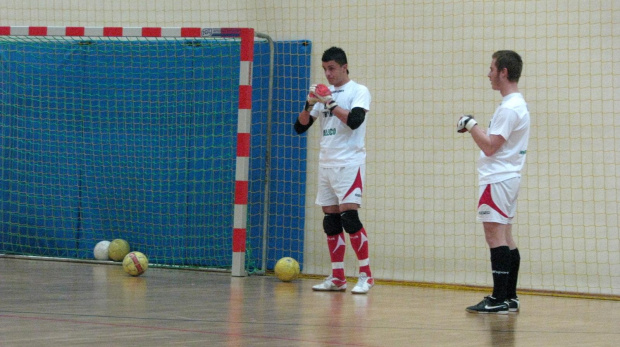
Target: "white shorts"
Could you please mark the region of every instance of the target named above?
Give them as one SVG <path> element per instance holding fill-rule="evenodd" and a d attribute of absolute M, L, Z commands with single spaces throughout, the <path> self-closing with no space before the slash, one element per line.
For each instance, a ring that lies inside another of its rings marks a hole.
<path fill-rule="evenodd" d="M 362 198 L 363 185 L 365 178 L 365 164 L 357 166 L 327 168 L 319 167 L 318 182 L 318 191 L 315 203 L 321 206 L 328 206 L 339 205 L 347 203 L 353 203 L 361 206 Z"/>
<path fill-rule="evenodd" d="M 492 222 L 502 224 L 512 224 L 512 220 L 516 213 L 517 203 L 517 199 L 520 187 L 520 177 L 516 177 L 500 182 L 479 186 L 479 198 L 477 220 L 480 222 Z"/>

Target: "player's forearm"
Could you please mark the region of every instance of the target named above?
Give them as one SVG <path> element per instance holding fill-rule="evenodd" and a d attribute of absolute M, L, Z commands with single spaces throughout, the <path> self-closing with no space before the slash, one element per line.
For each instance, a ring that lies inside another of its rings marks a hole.
<path fill-rule="evenodd" d="M 294 127 L 295 131 L 299 134 L 305 133 L 311 126 L 313 123 L 313 119 L 308 111 L 304 110 L 299 115 L 295 122 Z"/>
<path fill-rule="evenodd" d="M 478 126 L 474 126 L 470 131 L 470 133 L 474 141 L 477 145 L 485 154 L 486 155 L 490 145 L 490 142 L 488 138 L 482 129 Z"/>
<path fill-rule="evenodd" d="M 476 125 L 470 131 L 471 136 L 477 145 L 486 156 L 491 156 L 495 154 L 505 141 L 502 136 L 496 135 L 487 135 L 485 131 L 481 127 Z"/>
<path fill-rule="evenodd" d="M 339 106 L 336 106 L 331 112 L 340 120 L 345 124 L 347 124 L 348 118 L 350 111 L 343 108 Z"/>
<path fill-rule="evenodd" d="M 298 119 L 299 123 L 301 123 L 302 125 L 306 125 L 309 124 L 311 115 L 310 114 L 308 111 L 304 110 L 299 114 Z"/>

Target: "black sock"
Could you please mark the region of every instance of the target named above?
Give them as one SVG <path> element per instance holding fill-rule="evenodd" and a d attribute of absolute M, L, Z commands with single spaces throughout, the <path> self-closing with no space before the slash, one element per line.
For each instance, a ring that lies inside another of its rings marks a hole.
<path fill-rule="evenodd" d="M 517 298 L 516 290 L 517 286 L 518 274 L 520 266 L 520 255 L 519 250 L 516 248 L 510 251 L 510 272 L 508 276 L 507 289 L 507 299 Z"/>
<path fill-rule="evenodd" d="M 492 273 L 494 285 L 492 296 L 498 301 L 505 301 L 507 298 L 507 283 L 510 270 L 510 250 L 508 246 L 502 246 L 490 249 Z"/>

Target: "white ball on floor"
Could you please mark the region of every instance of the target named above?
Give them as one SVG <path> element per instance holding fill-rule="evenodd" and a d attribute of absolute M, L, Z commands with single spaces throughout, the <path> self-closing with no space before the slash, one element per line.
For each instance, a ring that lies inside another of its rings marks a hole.
<path fill-rule="evenodd" d="M 105 241 L 105 240 L 97 243 L 94 249 L 94 255 L 95 259 L 100 260 L 109 260 L 109 256 L 108 251 L 110 243 L 110 241 Z"/>

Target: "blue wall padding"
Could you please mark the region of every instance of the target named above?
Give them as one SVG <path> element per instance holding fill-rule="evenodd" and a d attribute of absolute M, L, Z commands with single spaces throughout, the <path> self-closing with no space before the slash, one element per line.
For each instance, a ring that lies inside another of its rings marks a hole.
<path fill-rule="evenodd" d="M 278 259 L 287 256 L 295 258 L 303 265 L 303 248 L 305 213 L 307 135 L 297 135 L 293 128 L 293 124 L 304 104 L 308 88 L 310 84 L 311 43 L 307 41 L 275 42 L 274 93 L 272 107 L 271 167 L 269 201 L 269 218 L 267 226 L 267 250 L 266 269 L 272 269 Z M 253 136 L 252 141 L 250 192 L 256 192 L 250 196 L 251 205 L 248 212 L 251 225 L 262 225 L 257 228 L 253 227 L 248 231 L 249 235 L 250 249 L 261 249 L 262 235 L 263 200 L 265 169 L 264 162 L 267 138 L 263 136 Z M 253 82 L 254 100 L 267 100 L 269 49 L 267 44 L 256 45 L 254 77 Z M 253 134 L 265 134 L 267 123 L 267 105 L 258 105 L 254 103 L 253 108 Z M 262 254 L 250 253 L 245 257 L 249 265 L 261 265 Z M 257 71 L 256 64 L 261 66 Z"/>
<path fill-rule="evenodd" d="M 224 91 L 237 89 L 239 74 L 238 61 L 227 57 L 238 56 L 239 46 L 231 42 L 214 44 L 152 41 L 129 44 L 121 41 L 103 44 L 95 43 L 83 45 L 55 42 L 33 44 L 7 43 L 0 44 L 0 113 L 0 168 L 1 222 L 0 252 L 66 257 L 91 258 L 95 243 L 104 239 L 124 238 L 137 250 L 144 249 L 154 264 L 227 267 L 231 265 L 233 199 L 238 95 Z M 306 42 L 277 42 L 274 90 L 269 204 L 267 269 L 281 256 L 293 256 L 302 263 L 304 221 L 306 137 L 294 134 L 292 124 L 303 102 L 310 75 L 310 45 Z M 249 268 L 258 268 L 262 260 L 265 161 L 267 139 L 268 43 L 256 42 L 253 77 L 253 113 L 247 260 Z M 131 57 L 121 58 L 114 51 L 132 49 Z M 215 89 L 217 96 L 230 102 L 209 102 Z"/>

